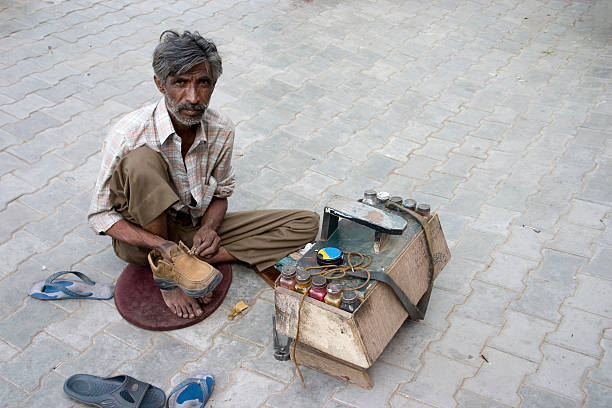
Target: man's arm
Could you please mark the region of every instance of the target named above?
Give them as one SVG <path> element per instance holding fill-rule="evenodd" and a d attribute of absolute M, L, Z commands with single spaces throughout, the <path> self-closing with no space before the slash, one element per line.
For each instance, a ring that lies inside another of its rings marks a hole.
<path fill-rule="evenodd" d="M 168 249 L 176 244 L 164 238 L 147 231 L 140 227 L 130 223 L 122 218 L 121 220 L 112 225 L 105 233 L 113 238 L 135 246 L 157 249 L 160 251 L 164 258 L 169 259 Z"/>
<path fill-rule="evenodd" d="M 110 187 L 110 181 L 114 171 L 123 156 L 131 150 L 133 146 L 127 142 L 128 135 L 126 131 L 122 126 L 122 120 L 112 127 L 104 141 L 102 148 L 102 159 L 95 187 L 92 196 L 88 213 L 88 222 L 91 228 L 98 234 L 103 234 L 119 221 L 123 219 L 121 215 L 112 207 Z"/>
<path fill-rule="evenodd" d="M 163 245 L 169 241 L 128 222 L 112 207 L 110 196 L 110 181 L 114 170 L 122 157 L 130 150 L 130 146 L 126 142 L 126 134 L 119 123 L 110 130 L 103 146 L 103 154 L 101 166 L 88 213 L 89 224 L 96 233 L 109 235 L 114 238 L 132 245 L 163 250 L 162 254 L 166 257 Z"/>
<path fill-rule="evenodd" d="M 193 237 L 193 241 L 192 252 L 196 255 L 206 258 L 216 254 L 220 245 L 220 239 L 216 231 L 221 224 L 226 213 L 228 204 L 226 198 L 213 198 L 202 218 L 201 226 Z"/>
<path fill-rule="evenodd" d="M 102 150 L 103 154 L 100 169 L 94 190 L 92 196 L 88 213 L 88 222 L 91 228 L 98 234 L 102 234 L 122 218 L 120 214 L 112 208 L 110 197 L 110 180 L 114 170 L 123 154 L 127 151 L 124 141 L 123 135 L 113 127 L 104 142 Z"/>

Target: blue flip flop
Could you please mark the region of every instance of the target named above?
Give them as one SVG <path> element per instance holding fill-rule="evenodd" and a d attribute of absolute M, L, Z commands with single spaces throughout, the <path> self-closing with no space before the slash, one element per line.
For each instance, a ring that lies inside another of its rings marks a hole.
<path fill-rule="evenodd" d="M 46 280 L 35 282 L 29 292 L 29 296 L 43 300 L 76 299 L 94 299 L 99 300 L 112 298 L 114 293 L 114 286 L 111 284 L 103 284 L 97 283 L 88 278 L 85 274 L 75 271 L 60 271 L 49 276 Z M 81 281 L 63 280 L 56 279 L 60 276 L 71 273 L 78 277 Z"/>
<path fill-rule="evenodd" d="M 203 408 L 213 391 L 214 385 L 214 380 L 212 376 L 206 375 L 198 375 L 186 379 L 172 389 L 168 397 L 166 404 L 166 408 Z"/>

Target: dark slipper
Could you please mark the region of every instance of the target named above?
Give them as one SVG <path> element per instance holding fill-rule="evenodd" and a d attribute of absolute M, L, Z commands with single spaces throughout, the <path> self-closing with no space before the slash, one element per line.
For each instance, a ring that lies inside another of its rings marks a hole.
<path fill-rule="evenodd" d="M 60 271 L 49 276 L 46 280 L 35 282 L 29 291 L 29 295 L 35 298 L 43 300 L 76 299 L 109 299 L 113 297 L 114 287 L 112 284 L 105 284 L 97 283 L 88 278 L 85 274 L 75 271 Z M 65 279 L 57 279 L 62 276 L 68 274 L 73 274 L 81 280 L 76 281 Z"/>
<path fill-rule="evenodd" d="M 64 392 L 72 398 L 80 402 L 100 407 L 127 408 L 160 408 L 164 407 L 165 401 L 165 394 L 161 389 L 144 382 L 139 381 L 127 375 L 123 375 L 105 378 L 86 374 L 75 374 L 67 379 L 64 384 Z"/>
<path fill-rule="evenodd" d="M 212 376 L 197 375 L 183 381 L 171 390 L 166 405 L 167 408 L 200 408 L 204 407 L 214 388 L 214 381 Z"/>

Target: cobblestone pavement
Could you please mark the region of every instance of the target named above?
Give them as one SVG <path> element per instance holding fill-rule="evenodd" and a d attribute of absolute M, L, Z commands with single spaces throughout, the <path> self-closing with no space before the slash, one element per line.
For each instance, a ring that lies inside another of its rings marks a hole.
<path fill-rule="evenodd" d="M 0 405 L 34 407 L 73 406 L 61 391 L 64 378 L 77 372 L 101 375 L 126 373 L 167 389 L 190 373 L 212 373 L 218 382 L 209 407 L 508 407 L 612 407 L 612 141 L 612 9 L 609 1 L 463 0 L 312 0 L 206 0 L 86 1 L 0 0 Z M 438 211 L 454 258 L 437 280 L 426 319 L 405 324 L 370 371 L 376 386 L 369 392 L 304 367 L 307 389 L 302 388 L 291 363 L 276 363 L 271 352 L 272 289 L 246 269 L 236 266 L 233 285 L 223 306 L 201 324 L 165 334 L 139 330 L 122 320 L 111 301 L 40 302 L 25 296 L 31 283 L 56 270 L 78 269 L 101 281 L 115 280 L 124 265 L 113 256 L 108 237 L 96 237 L 86 226 L 86 208 L 99 165 L 101 144 L 108 127 L 123 114 L 160 97 L 153 85 L 150 55 L 160 33 L 167 28 L 198 30 L 218 42 L 226 67 L 212 101 L 237 124 L 235 163 L 239 186 L 230 204 L 232 210 L 277 207 L 320 209 L 332 192 L 358 198 L 366 188 L 382 189 L 430 203 Z M 225 319 L 230 306 L 242 298 L 252 306 L 235 321 Z"/>

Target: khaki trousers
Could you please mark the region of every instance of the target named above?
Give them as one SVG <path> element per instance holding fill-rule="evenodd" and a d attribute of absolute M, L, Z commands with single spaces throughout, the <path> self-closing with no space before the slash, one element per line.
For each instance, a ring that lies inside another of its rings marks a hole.
<path fill-rule="evenodd" d="M 227 213 L 217 232 L 221 240 L 221 245 L 232 255 L 239 260 L 257 267 L 260 271 L 272 266 L 286 255 L 302 248 L 305 244 L 314 240 L 318 232 L 319 218 L 317 214 L 311 211 L 287 210 L 258 210 Z M 169 176 L 167 164 L 159 153 L 143 145 L 129 153 L 121 159 L 111 178 L 110 187 L 112 205 L 127 221 L 138 226 L 146 225 L 168 210 L 178 199 Z M 173 217 L 168 214 L 168 239 L 174 242 L 181 240 L 190 248 L 193 243 L 193 237 L 200 225 L 193 226 L 188 216 L 186 222 L 180 217 Z M 139 247 L 113 239 L 113 247 L 117 256 L 129 263 L 146 266 L 149 248 Z"/>

